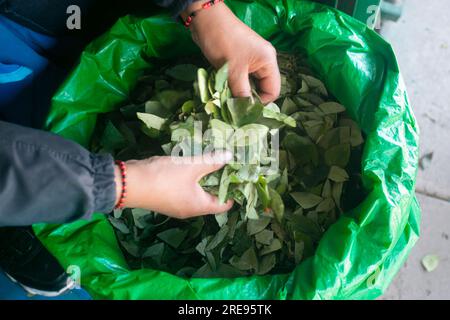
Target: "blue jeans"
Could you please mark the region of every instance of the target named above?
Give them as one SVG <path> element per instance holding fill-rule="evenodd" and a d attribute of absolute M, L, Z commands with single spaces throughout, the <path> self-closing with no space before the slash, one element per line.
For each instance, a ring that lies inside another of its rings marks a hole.
<path fill-rule="evenodd" d="M 6 121 L 30 127 L 42 128 L 49 109 L 52 97 L 69 72 L 72 63 L 76 61 L 84 45 L 80 40 L 69 38 L 55 38 L 32 31 L 0 15 L 0 120 Z"/>

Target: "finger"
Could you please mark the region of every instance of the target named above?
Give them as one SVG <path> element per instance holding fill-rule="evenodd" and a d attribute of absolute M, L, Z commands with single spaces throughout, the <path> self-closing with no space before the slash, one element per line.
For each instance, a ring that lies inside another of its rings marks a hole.
<path fill-rule="evenodd" d="M 262 102 L 265 104 L 272 102 L 278 98 L 280 93 L 281 87 L 281 78 L 277 62 L 275 60 L 253 73 L 254 77 L 258 79 L 258 83 L 259 93 Z"/>
<path fill-rule="evenodd" d="M 226 202 L 222 204 L 217 197 L 210 194 L 202 190 L 201 191 L 202 195 L 199 197 L 202 205 L 201 205 L 203 209 L 201 210 L 203 215 L 210 214 L 216 214 L 223 213 L 229 211 L 232 207 L 234 203 L 233 200 L 229 200 Z"/>
<path fill-rule="evenodd" d="M 248 72 L 248 67 L 244 66 L 234 67 L 230 66 L 228 81 L 229 86 L 233 96 L 236 97 L 251 97 L 251 89 Z"/>
<path fill-rule="evenodd" d="M 232 160 L 233 156 L 231 152 L 226 150 L 215 151 L 215 152 L 202 155 L 194 157 L 194 164 L 193 169 L 199 180 L 204 176 L 220 169 L 227 163 Z"/>

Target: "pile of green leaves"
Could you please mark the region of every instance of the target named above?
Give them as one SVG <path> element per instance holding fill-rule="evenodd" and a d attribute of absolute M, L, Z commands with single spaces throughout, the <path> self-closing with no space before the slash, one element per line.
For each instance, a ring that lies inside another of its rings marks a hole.
<path fill-rule="evenodd" d="M 227 64 L 217 71 L 197 67 L 204 63 L 192 62 L 162 68 L 142 77 L 131 99 L 131 103 L 101 119 L 93 146 L 94 151 L 112 153 L 118 160 L 140 159 L 155 155 L 176 154 L 182 156 L 200 154 L 207 149 L 230 149 L 236 154 L 235 159 L 221 170 L 202 179 L 201 184 L 207 191 L 217 195 L 221 201 L 234 198 L 235 204 L 230 212 L 184 220 L 172 219 L 158 213 L 140 209 L 127 209 L 116 211 L 110 219 L 131 268 L 153 268 L 188 277 L 232 277 L 254 274 L 281 273 L 290 271 L 302 260 L 312 255 L 323 234 L 343 211 L 343 191 L 358 189 L 360 154 L 363 138 L 357 124 L 345 114 L 345 108 L 330 97 L 324 84 L 295 55 L 279 54 L 279 63 L 282 76 L 282 90 L 280 98 L 274 103 L 263 106 L 255 90 L 250 98 L 233 98 L 227 84 L 228 70 Z M 268 145 L 275 141 L 280 141 L 279 153 Z"/>

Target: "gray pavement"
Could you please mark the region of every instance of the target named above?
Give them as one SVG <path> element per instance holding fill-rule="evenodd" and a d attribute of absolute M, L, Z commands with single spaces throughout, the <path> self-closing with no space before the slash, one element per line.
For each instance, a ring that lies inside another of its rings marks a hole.
<path fill-rule="evenodd" d="M 388 22 L 383 25 L 382 36 L 391 43 L 396 53 L 414 111 L 421 129 L 421 156 L 432 155 L 431 161 L 423 161 L 424 169 L 419 171 L 416 189 L 422 209 L 421 237 L 405 265 L 401 270 L 382 299 L 450 299 L 450 133 L 450 16 L 446 12 L 450 2 L 446 0 L 425 1 L 421 0 L 405 0 L 402 18 L 396 23 Z M 440 258 L 439 266 L 432 272 L 425 271 L 421 264 L 422 258 L 429 254 L 437 254 Z"/>

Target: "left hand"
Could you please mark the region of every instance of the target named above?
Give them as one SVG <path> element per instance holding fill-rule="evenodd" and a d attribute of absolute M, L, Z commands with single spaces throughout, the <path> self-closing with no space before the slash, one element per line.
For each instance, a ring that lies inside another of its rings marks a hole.
<path fill-rule="evenodd" d="M 158 212 L 171 217 L 182 219 L 208 214 L 222 213 L 231 209 L 234 201 L 229 201 L 223 204 L 219 202 L 218 198 L 204 191 L 199 182 L 201 178 L 221 168 L 232 159 L 232 154 L 225 152 L 217 152 L 213 154 L 208 154 L 190 158 L 180 158 L 167 156 L 163 157 L 154 157 L 139 161 L 133 160 L 127 162 L 127 196 L 124 200 L 123 206 L 130 208 L 140 208 Z M 115 170 L 116 192 L 116 202 L 120 200 L 122 192 L 122 181 L 120 169 L 116 166 Z"/>

